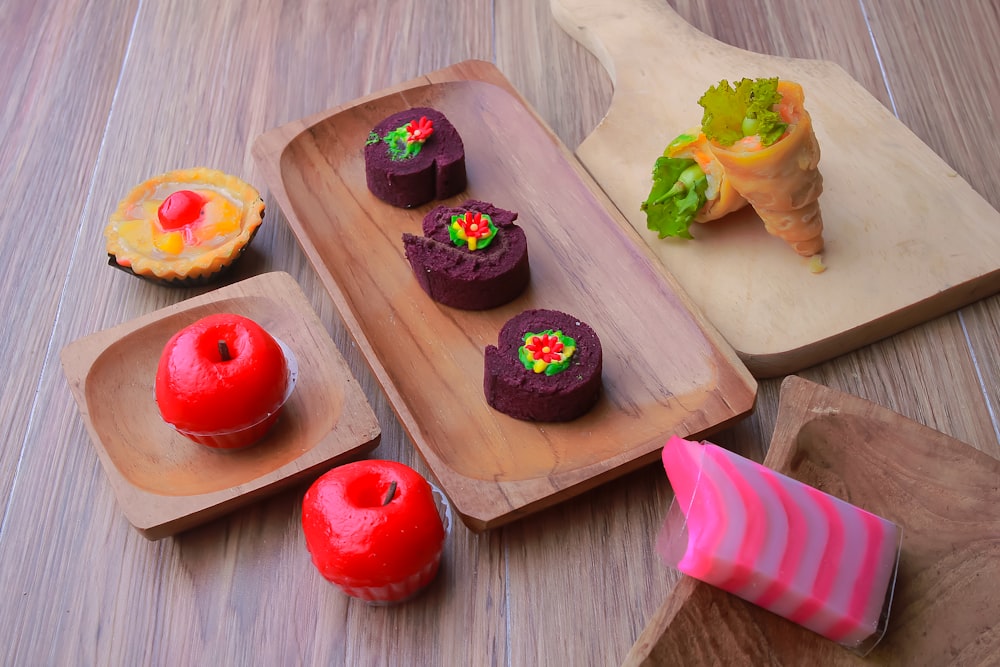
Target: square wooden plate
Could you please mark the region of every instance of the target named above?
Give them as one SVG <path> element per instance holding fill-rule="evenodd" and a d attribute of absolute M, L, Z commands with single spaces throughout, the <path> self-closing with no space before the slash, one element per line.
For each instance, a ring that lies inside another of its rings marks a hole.
<path fill-rule="evenodd" d="M 270 190 L 413 441 L 465 523 L 476 531 L 496 526 L 561 501 L 651 461 L 670 434 L 706 434 L 747 415 L 754 405 L 757 384 L 730 348 L 695 309 L 561 143 L 527 106 L 493 64 L 470 61 L 271 131 L 258 139 L 253 150 Z M 517 212 L 528 241 L 532 285 L 510 304 L 487 311 L 461 311 L 436 304 L 420 289 L 404 256 L 402 233 L 420 233 L 422 217 L 439 202 L 408 210 L 386 205 L 367 190 L 363 149 L 372 127 L 391 113 L 426 105 L 444 113 L 463 137 L 469 181 L 467 192 L 444 202 L 454 206 L 467 198 L 484 200 Z M 484 350 L 508 319 L 528 308 L 552 308 L 580 318 L 597 330 L 604 352 L 603 397 L 591 412 L 570 423 L 542 424 L 517 421 L 488 407 L 483 394 Z"/>
<path fill-rule="evenodd" d="M 710 585 L 685 576 L 643 631 L 625 661 L 626 665 L 889 665 L 1000 664 L 1000 461 L 979 450 L 868 401 L 790 375 L 782 384 L 777 424 L 765 462 L 767 466 L 884 517 L 904 527 L 902 549 L 886 636 L 865 659 L 814 633 Z"/>
<path fill-rule="evenodd" d="M 190 299 L 70 343 L 61 352 L 62 365 L 83 420 L 126 518 L 147 538 L 158 539 L 203 523 L 375 448 L 382 434 L 374 414 L 346 363 L 294 279 L 286 273 L 276 272 L 257 276 Z M 221 312 L 237 313 L 253 319 L 291 348 L 298 362 L 298 381 L 277 424 L 264 440 L 244 450 L 222 452 L 199 445 L 178 434 L 160 418 L 152 389 L 163 346 L 174 333 L 204 316 Z"/>

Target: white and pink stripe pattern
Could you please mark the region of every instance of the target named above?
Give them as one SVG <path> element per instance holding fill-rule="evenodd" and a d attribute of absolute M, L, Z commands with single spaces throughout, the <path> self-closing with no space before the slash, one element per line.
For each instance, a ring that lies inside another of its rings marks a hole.
<path fill-rule="evenodd" d="M 879 618 L 895 572 L 901 532 L 896 524 L 710 443 L 693 442 L 674 436 L 666 443 L 661 457 L 684 519 L 687 544 L 682 545 L 676 565 L 681 572 L 718 587 L 780 615 L 845 646 L 858 646 L 878 630 Z"/>

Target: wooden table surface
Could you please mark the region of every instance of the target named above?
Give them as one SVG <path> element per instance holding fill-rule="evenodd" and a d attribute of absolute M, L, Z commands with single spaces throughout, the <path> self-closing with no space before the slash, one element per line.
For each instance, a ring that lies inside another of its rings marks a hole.
<path fill-rule="evenodd" d="M 60 368 L 59 350 L 71 341 L 205 291 L 168 289 L 136 280 L 105 265 L 102 230 L 119 197 L 136 182 L 169 169 L 208 164 L 262 185 L 249 146 L 264 131 L 471 57 L 495 62 L 571 150 L 597 125 L 611 99 L 611 79 L 594 58 L 558 27 L 545 0 L 295 1 L 8 0 L 0 8 L 0 88 L 7 96 L 0 126 L 2 356 L 0 360 L 0 499 L 0 663 L 12 665 L 370 665 L 603 665 L 620 663 L 674 582 L 650 548 L 672 494 L 660 467 L 649 466 L 562 505 L 482 535 L 458 526 L 450 537 L 441 576 L 427 593 L 401 607 L 381 608 L 350 602 L 321 579 L 310 563 L 298 523 L 302 486 L 174 538 L 151 543 L 135 532 L 121 514 Z M 1000 15 L 993 0 L 806 0 L 669 0 L 693 26 L 723 41 L 757 52 L 837 61 L 996 207 L 1000 207 L 1000 135 L 995 131 L 1000 103 Z M 875 402 L 1000 457 L 1000 298 L 990 298 L 799 374 Z M 426 472 L 271 197 L 264 191 L 269 217 L 233 280 L 272 270 L 288 271 L 298 281 L 366 392 L 384 431 L 376 456 L 404 461 Z M 780 379 L 761 381 L 755 414 L 713 439 L 760 461 L 774 429 Z"/>

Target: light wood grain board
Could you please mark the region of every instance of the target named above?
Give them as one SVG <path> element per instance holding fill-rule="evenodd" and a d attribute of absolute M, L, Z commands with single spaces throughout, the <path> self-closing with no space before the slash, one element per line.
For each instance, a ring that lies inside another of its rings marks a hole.
<path fill-rule="evenodd" d="M 686 24 L 667 3 L 650 0 L 551 0 L 558 23 L 593 52 L 609 70 L 615 91 L 608 115 L 577 149 L 576 155 L 666 267 L 758 377 L 770 377 L 800 370 L 960 307 L 1000 289 L 1000 214 L 948 165 L 842 69 L 834 63 L 788 59 L 752 53 L 718 42 Z M 801 82 L 822 152 L 820 166 L 826 188 L 820 200 L 825 224 L 825 273 L 815 275 L 782 241 L 768 235 L 756 214 L 749 208 L 714 223 L 695 226 L 695 241 L 662 240 L 648 230 L 639 205 L 649 193 L 652 165 L 673 137 L 700 122 L 702 109 L 696 103 L 706 89 L 720 80 L 745 77 L 776 76 Z"/>
<path fill-rule="evenodd" d="M 529 109 L 492 64 L 471 60 L 354 103 L 271 131 L 259 139 L 253 149 L 270 188 L 408 432 L 464 522 L 475 531 L 497 526 L 568 498 L 653 460 L 669 433 L 711 432 L 748 414 L 755 401 L 756 383 L 729 347 L 691 305 L 550 130 Z M 372 127 L 394 112 L 426 105 L 443 112 L 463 136 L 470 185 L 466 192 L 448 201 L 451 206 L 472 197 L 515 211 L 527 236 L 532 278 L 527 292 L 505 306 L 486 311 L 462 311 L 435 304 L 419 287 L 403 254 L 402 233 L 419 231 L 422 218 L 436 203 L 405 211 L 379 201 L 367 190 L 362 149 Z M 571 423 L 539 424 L 519 421 L 489 408 L 483 395 L 483 358 L 486 345 L 496 343 L 499 330 L 507 320 L 527 308 L 553 308 L 581 318 L 598 332 L 604 352 L 603 397 L 592 411 Z"/>
<path fill-rule="evenodd" d="M 186 530 L 276 492 L 377 447 L 380 436 L 379 424 L 356 380 L 293 278 L 285 272 L 271 272 L 195 297 L 115 327 L 79 339 L 62 348 L 62 364 L 74 398 L 125 516 L 146 538 L 158 539 Z M 178 434 L 161 419 L 155 403 L 153 385 L 160 354 L 171 335 L 206 315 L 225 312 L 252 318 L 291 349 L 298 363 L 298 381 L 276 424 L 262 441 L 239 451 L 221 451 L 199 445 Z"/>
<path fill-rule="evenodd" d="M 685 576 L 645 629 L 625 661 L 629 665 L 718 665 L 722 664 L 825 665 L 891 664 L 896 665 L 995 664 L 1000 658 L 1000 544 L 1000 461 L 960 442 L 873 403 L 790 375 L 782 384 L 777 425 L 764 465 L 898 523 L 903 529 L 903 543 L 886 636 L 865 659 L 805 629 L 712 586 Z"/>

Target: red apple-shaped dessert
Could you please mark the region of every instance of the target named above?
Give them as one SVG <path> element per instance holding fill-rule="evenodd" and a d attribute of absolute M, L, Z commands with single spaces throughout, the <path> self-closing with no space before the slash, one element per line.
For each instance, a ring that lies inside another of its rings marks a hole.
<path fill-rule="evenodd" d="M 162 418 L 179 432 L 196 442 L 220 449 L 242 448 L 260 440 L 274 424 L 294 385 L 294 360 L 278 341 L 253 320 L 237 314 L 218 314 L 205 317 L 177 332 L 167 343 L 160 358 L 155 384 L 155 397 Z"/>
<path fill-rule="evenodd" d="M 346 464 L 326 472 L 307 491 L 303 501 L 302 522 L 307 547 L 319 572 L 349 595 L 372 603 L 388 604 L 402 601 L 416 594 L 433 580 L 438 571 L 450 518 L 445 499 L 419 473 L 404 464 L 382 460 L 365 460 Z"/>

